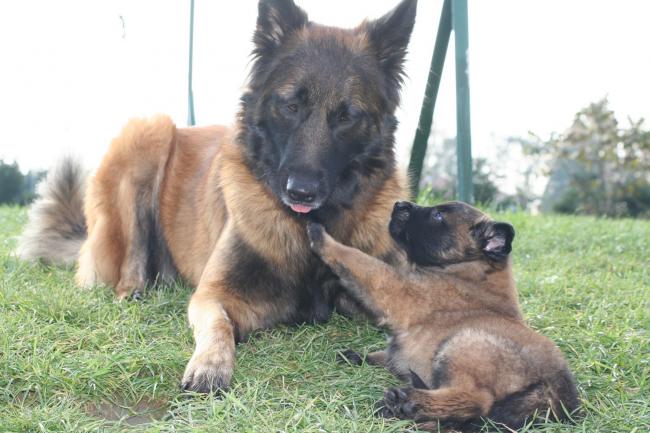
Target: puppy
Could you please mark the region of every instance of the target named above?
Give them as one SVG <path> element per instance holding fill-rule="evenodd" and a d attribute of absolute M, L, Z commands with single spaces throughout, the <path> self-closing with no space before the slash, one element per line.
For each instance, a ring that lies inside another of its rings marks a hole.
<path fill-rule="evenodd" d="M 366 361 L 371 364 L 383 365 L 399 377 L 410 382 L 411 386 L 387 390 L 380 405 L 382 415 L 415 420 L 421 427 L 437 431 L 438 427 L 467 431 L 483 424 L 479 418 L 488 418 L 511 429 L 518 429 L 536 416 L 550 415 L 557 420 L 565 420 L 580 406 L 574 379 L 561 352 L 552 341 L 529 328 L 523 320 L 517 297 L 509 254 L 515 232 L 510 224 L 492 221 L 480 211 L 464 203 L 452 202 L 432 207 L 421 207 L 408 202 L 397 202 L 394 207 L 389 227 L 390 234 L 402 249 L 403 257 L 397 266 L 391 266 L 356 249 L 342 245 L 329 236 L 320 225 L 313 223 L 307 227 L 312 249 L 340 278 L 346 289 L 379 316 L 393 334 L 388 350 L 368 354 Z M 361 364 L 363 358 L 355 351 L 345 351 L 344 356 L 354 363 Z"/>

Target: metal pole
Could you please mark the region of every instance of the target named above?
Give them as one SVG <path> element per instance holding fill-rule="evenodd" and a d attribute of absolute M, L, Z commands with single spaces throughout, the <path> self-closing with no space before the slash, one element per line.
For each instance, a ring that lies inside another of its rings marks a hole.
<path fill-rule="evenodd" d="M 450 0 L 445 0 L 443 6 L 441 14 L 424 97 L 418 124 L 414 140 L 408 169 L 410 181 L 411 194 L 413 199 L 417 198 L 423 163 L 426 153 L 438 91 L 441 79 L 452 27 L 451 7 Z"/>
<path fill-rule="evenodd" d="M 192 74 L 193 70 L 193 38 L 194 16 L 194 0 L 191 0 L 190 19 L 190 26 L 189 49 L 189 55 L 188 78 L 188 120 L 187 122 L 189 126 L 195 125 L 194 101 L 193 98 Z"/>
<path fill-rule="evenodd" d="M 452 16 L 455 39 L 456 71 L 457 142 L 458 192 L 459 200 L 469 203 L 473 201 L 472 166 L 471 143 L 470 104 L 469 76 L 468 65 L 468 15 L 467 0 L 452 0 Z"/>

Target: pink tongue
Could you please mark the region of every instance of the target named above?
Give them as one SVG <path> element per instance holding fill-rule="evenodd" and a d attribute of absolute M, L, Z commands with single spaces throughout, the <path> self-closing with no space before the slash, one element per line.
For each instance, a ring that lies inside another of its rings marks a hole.
<path fill-rule="evenodd" d="M 311 207 L 295 204 L 290 205 L 290 206 L 293 211 L 299 213 L 306 213 L 310 212 L 312 208 Z"/>

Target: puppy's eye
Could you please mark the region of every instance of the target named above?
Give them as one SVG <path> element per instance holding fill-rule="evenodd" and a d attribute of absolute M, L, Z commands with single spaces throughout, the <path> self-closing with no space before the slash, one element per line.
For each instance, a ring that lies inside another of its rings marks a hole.
<path fill-rule="evenodd" d="M 298 105 L 298 104 L 293 103 L 291 104 L 286 105 L 286 110 L 290 112 L 291 113 L 297 113 L 299 108 Z"/>
<path fill-rule="evenodd" d="M 434 211 L 432 214 L 432 218 L 436 221 L 441 221 L 443 220 L 443 216 L 441 212 L 437 211 Z"/>
<path fill-rule="evenodd" d="M 348 122 L 351 120 L 350 113 L 346 110 L 342 110 L 344 111 L 339 112 L 338 119 L 338 121 L 343 123 Z"/>

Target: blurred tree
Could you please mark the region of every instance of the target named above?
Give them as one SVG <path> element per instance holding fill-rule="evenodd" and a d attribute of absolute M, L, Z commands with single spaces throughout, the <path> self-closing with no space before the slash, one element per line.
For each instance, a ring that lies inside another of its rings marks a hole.
<path fill-rule="evenodd" d="M 444 139 L 441 146 L 429 146 L 429 149 L 433 150 L 426 164 L 421 177 L 423 186 L 422 191 L 436 200 L 454 200 L 457 196 L 457 183 L 456 144 L 455 139 Z M 474 199 L 476 203 L 487 205 L 496 203 L 503 198 L 496 183 L 499 177 L 487 159 L 483 158 L 473 158 L 473 183 Z"/>
<path fill-rule="evenodd" d="M 23 184 L 21 200 L 21 204 L 28 204 L 32 202 L 36 197 L 36 187 L 41 180 L 47 175 L 47 171 L 41 170 L 30 170 L 24 177 Z"/>
<path fill-rule="evenodd" d="M 577 113 L 571 126 L 564 134 L 554 135 L 548 140 L 530 140 L 525 143 L 528 154 L 545 157 L 549 178 L 542 204 L 542 210 L 553 210 L 558 212 L 619 217 L 650 217 L 650 131 L 644 130 L 644 120 L 633 121 L 629 119 L 629 128 L 620 128 L 613 111 L 609 109 L 608 100 L 605 98 L 590 105 Z"/>
<path fill-rule="evenodd" d="M 17 163 L 8 164 L 0 159 L 0 204 L 14 204 L 25 205 L 31 202 L 36 196 L 36 186 L 41 179 L 45 177 L 46 171 L 33 170 L 29 171 L 27 175 L 22 174 Z"/>
<path fill-rule="evenodd" d="M 13 164 L 8 164 L 1 160 L 0 161 L 0 204 L 8 203 L 13 204 L 17 204 L 21 201 L 23 189 L 23 176 L 19 169 L 18 165 L 14 162 Z"/>
<path fill-rule="evenodd" d="M 496 175 L 486 158 L 473 158 L 473 190 L 475 202 L 481 204 L 494 204 L 499 193 L 499 189 L 496 185 L 495 180 Z"/>

